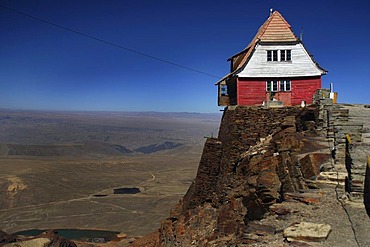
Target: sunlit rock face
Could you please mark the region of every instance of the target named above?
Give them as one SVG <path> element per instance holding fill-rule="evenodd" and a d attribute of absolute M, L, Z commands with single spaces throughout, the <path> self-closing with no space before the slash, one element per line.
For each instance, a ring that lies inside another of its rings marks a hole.
<path fill-rule="evenodd" d="M 288 198 L 293 198 L 298 191 L 305 191 L 308 187 L 304 178 L 316 176 L 320 167 L 319 162 L 323 163 L 329 158 L 325 155 L 317 154 L 324 147 L 320 145 L 316 125 L 316 108 L 304 108 L 292 107 L 269 109 L 265 109 L 254 107 L 237 107 L 233 110 L 225 110 L 220 127 L 218 138 L 210 138 L 206 141 L 196 177 L 185 196 L 171 212 L 170 217 L 163 221 L 158 233 L 150 236 L 152 242 L 155 237 L 158 246 L 224 246 L 228 244 L 249 243 L 250 239 L 246 237 L 251 228 L 250 222 L 261 219 L 269 211 L 271 206 L 281 202 Z M 273 234 L 274 229 L 270 227 L 263 227 L 261 231 Z M 310 198 L 300 198 L 310 203 Z M 300 161 L 304 161 L 303 170 Z M 144 237 L 140 243 L 146 242 Z"/>

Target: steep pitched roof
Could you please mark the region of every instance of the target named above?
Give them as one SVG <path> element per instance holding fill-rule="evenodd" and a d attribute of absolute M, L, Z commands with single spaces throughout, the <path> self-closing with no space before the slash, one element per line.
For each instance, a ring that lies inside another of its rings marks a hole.
<path fill-rule="evenodd" d="M 265 22 L 259 29 L 257 33 L 248 46 L 241 52 L 231 57 L 229 60 L 233 59 L 233 69 L 237 70 L 243 66 L 248 59 L 252 53 L 256 44 L 261 41 L 262 42 L 296 42 L 300 40 L 296 37 L 291 29 L 290 25 L 278 11 L 274 11 Z"/>
<path fill-rule="evenodd" d="M 232 60 L 233 67 L 233 71 L 229 74 L 224 77 L 216 83 L 216 85 L 238 70 L 243 67 L 250 57 L 255 47 L 258 42 L 299 42 L 299 40 L 294 34 L 292 30 L 290 25 L 278 11 L 274 11 L 259 29 L 255 36 L 246 48 L 242 51 L 236 54 L 227 60 Z"/>

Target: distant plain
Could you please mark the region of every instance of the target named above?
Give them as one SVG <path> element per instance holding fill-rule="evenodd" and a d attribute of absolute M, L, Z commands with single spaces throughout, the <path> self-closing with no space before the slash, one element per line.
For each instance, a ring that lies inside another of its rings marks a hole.
<path fill-rule="evenodd" d="M 0 110 L 0 229 L 9 232 L 31 229 L 51 229 L 62 228 L 101 229 L 123 232 L 131 236 L 139 236 L 152 232 L 158 228 L 161 220 L 169 215 L 169 211 L 184 194 L 195 177 L 203 146 L 205 136 L 217 135 L 221 114 L 134 112 L 53 112 Z M 138 188 L 141 193 L 131 194 L 118 194 L 113 191 L 122 188 Z"/>

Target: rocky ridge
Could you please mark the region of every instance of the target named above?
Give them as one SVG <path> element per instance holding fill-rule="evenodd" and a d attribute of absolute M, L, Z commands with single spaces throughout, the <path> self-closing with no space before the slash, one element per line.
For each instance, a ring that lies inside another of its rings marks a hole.
<path fill-rule="evenodd" d="M 209 138 L 206 142 L 196 178 L 185 196 L 171 212 L 170 217 L 163 221 L 158 232 L 135 242 L 132 246 L 242 246 L 246 245 L 269 246 L 270 241 L 275 240 L 282 246 L 289 243 L 284 242 L 283 227 L 287 228 L 294 223 L 295 216 L 301 212 L 300 208 L 308 207 L 312 210 L 319 208 L 318 203 L 324 200 L 333 200 L 333 187 L 326 190 L 320 187 L 320 183 L 314 182 L 321 171 L 333 169 L 332 156 L 331 150 L 327 141 L 318 130 L 318 111 L 316 107 L 299 108 L 293 107 L 266 109 L 255 107 L 239 107 L 229 108 L 224 113 L 218 138 Z M 321 240 L 326 239 L 327 235 L 318 239 L 309 236 L 310 240 Z M 320 220 L 326 230 L 331 226 Z M 275 219 L 289 219 L 282 224 Z M 338 202 L 336 200 L 336 209 L 341 210 Z M 328 199 L 324 194 L 329 194 L 332 199 Z M 303 220 L 315 219 L 315 217 L 308 218 Z M 302 240 L 298 236 L 297 241 Z"/>

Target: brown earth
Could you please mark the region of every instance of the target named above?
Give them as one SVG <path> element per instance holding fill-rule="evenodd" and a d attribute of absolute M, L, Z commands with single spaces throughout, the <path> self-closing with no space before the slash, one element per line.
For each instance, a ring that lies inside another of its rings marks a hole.
<path fill-rule="evenodd" d="M 220 116 L 215 114 L 168 113 L 66 113 L 5 111 L 0 113 L 0 142 L 5 146 L 13 145 L 32 148 L 18 149 L 18 154 L 4 152 L 0 154 L 0 229 L 8 233 L 31 229 L 101 229 L 122 232 L 131 237 L 145 235 L 158 228 L 161 221 L 184 194 L 194 178 L 202 150 L 205 136 L 211 136 L 211 132 L 218 129 Z M 135 149 L 169 142 L 183 144 L 174 148 L 145 154 L 134 151 Z M 91 141 L 95 142 L 93 151 L 81 149 L 67 148 L 62 155 L 49 154 L 50 147 L 92 145 Z M 135 187 L 142 191 L 137 194 L 114 194 L 114 188 Z M 134 152 L 122 153 L 114 151 L 117 144 Z M 37 146 L 37 152 L 28 152 Z M 25 154 L 21 150 L 28 150 Z"/>

